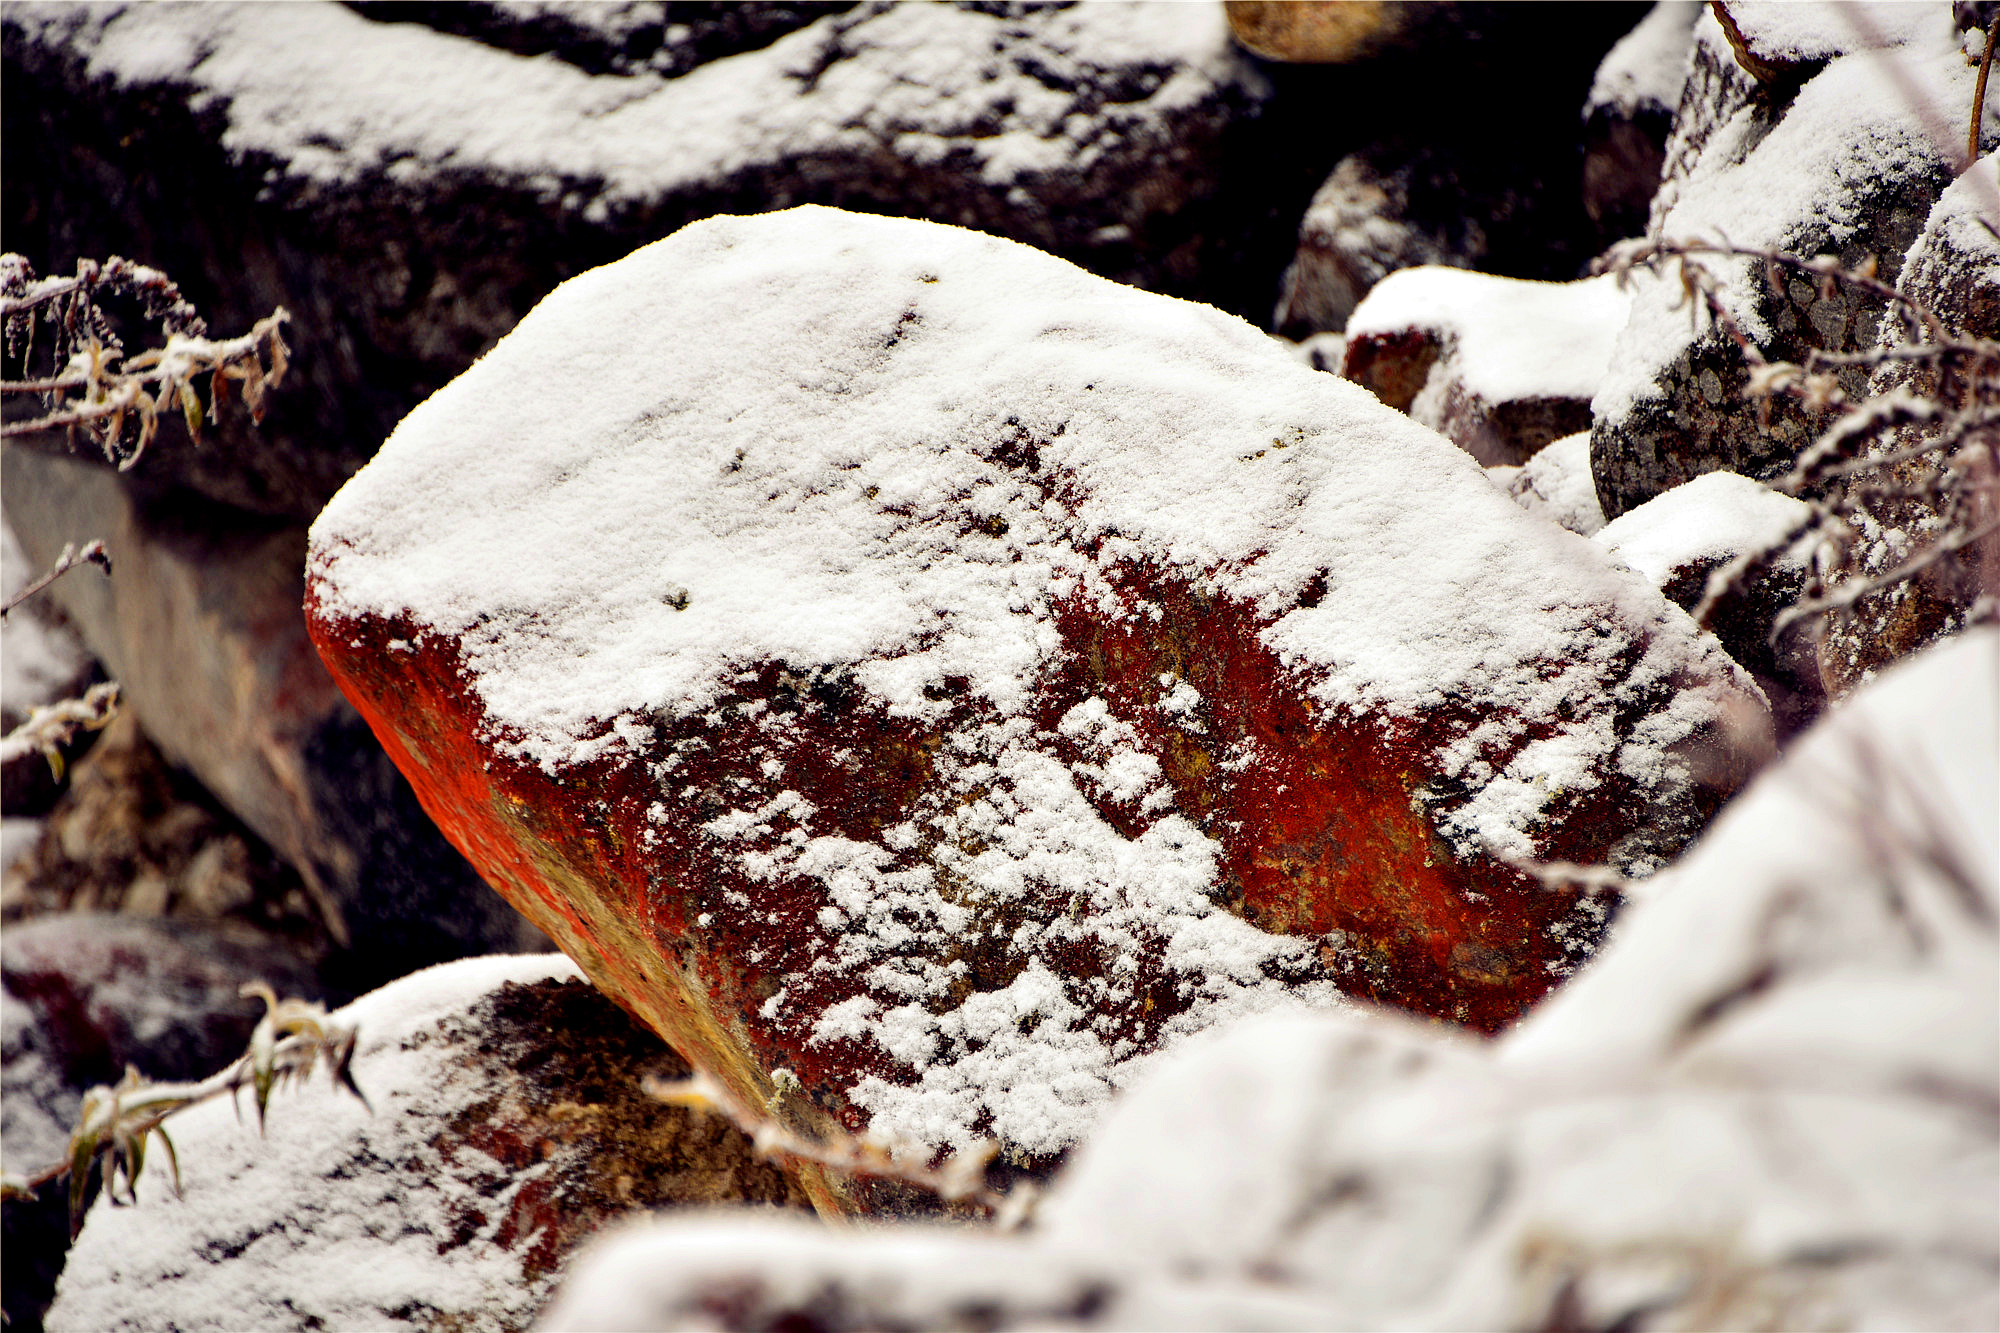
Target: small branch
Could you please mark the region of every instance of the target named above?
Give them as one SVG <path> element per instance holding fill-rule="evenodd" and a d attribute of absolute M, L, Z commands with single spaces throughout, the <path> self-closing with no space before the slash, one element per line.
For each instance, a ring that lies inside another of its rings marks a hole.
<path fill-rule="evenodd" d="M 1967 142 L 1966 161 L 1968 171 L 1977 163 L 1979 156 L 1979 136 L 1989 75 L 1993 60 L 1995 43 L 2000 40 L 2000 13 L 1996 13 L 1986 32 L 1976 83 Z"/>
<path fill-rule="evenodd" d="M 111 574 L 111 561 L 101 540 L 92 540 L 80 551 L 76 550 L 73 543 L 66 544 L 63 551 L 49 571 L 0 606 L 0 620 L 28 599 L 48 587 L 64 574 L 84 563 L 100 567 L 107 577 Z"/>
<path fill-rule="evenodd" d="M 674 1082 L 648 1076 L 641 1087 L 660 1101 L 720 1113 L 750 1137 L 760 1156 L 781 1162 L 809 1163 L 841 1172 L 895 1181 L 928 1190 L 947 1202 L 967 1202 L 989 1211 L 1002 1231 L 1014 1229 L 1026 1220 L 1037 1192 L 1028 1184 L 1009 1191 L 997 1191 L 985 1184 L 986 1167 L 998 1150 L 998 1144 L 989 1139 L 966 1151 L 955 1153 L 939 1168 L 898 1160 L 890 1148 L 872 1139 L 856 1139 L 843 1133 L 829 1142 L 810 1141 L 790 1131 L 769 1116 L 747 1106 L 715 1080 L 698 1071 L 688 1079 Z"/>
<path fill-rule="evenodd" d="M 116 717 L 119 703 L 119 687 L 115 681 L 92 686 L 81 698 L 33 708 L 24 722 L 0 740 L 0 763 L 10 762 L 37 751 L 43 754 L 56 778 L 60 779 L 64 770 L 63 749 L 80 730 L 100 730 Z"/>

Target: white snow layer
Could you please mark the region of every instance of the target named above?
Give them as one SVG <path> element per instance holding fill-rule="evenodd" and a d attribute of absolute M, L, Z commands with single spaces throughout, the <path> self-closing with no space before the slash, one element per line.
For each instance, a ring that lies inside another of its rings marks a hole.
<path fill-rule="evenodd" d="M 1552 442 L 1519 467 L 1488 467 L 1488 476 L 1527 510 L 1565 529 L 1588 538 L 1606 525 L 1589 462 L 1590 432 L 1584 431 Z"/>
<path fill-rule="evenodd" d="M 238 154 L 268 152 L 297 174 L 342 181 L 379 169 L 393 175 L 476 168 L 538 181 L 571 206 L 602 208 L 714 181 L 810 147 L 823 153 L 895 143 L 898 153 L 920 161 L 967 153 L 985 180 L 999 184 L 1051 170 L 1083 170 L 1130 126 L 1115 107 L 1102 116 L 1075 115 L 1076 98 L 1058 87 L 1119 66 L 1160 71 L 1165 81 L 1145 101 L 1147 118 L 1205 100 L 1223 85 L 1257 86 L 1259 77 L 1231 42 L 1219 7 L 1165 3 L 1076 6 L 1036 23 L 1032 59 L 1007 59 L 1017 40 L 1003 16 L 945 5 L 909 4 L 822 19 L 763 48 L 710 63 L 672 81 L 652 74 L 590 75 L 551 56 L 524 57 L 410 24 L 373 22 L 336 3 L 37 5 L 15 7 L 10 22 L 77 29 L 64 46 L 87 54 L 90 73 L 132 81 L 190 81 L 224 106 L 224 146 Z M 849 57 L 828 62 L 830 42 Z M 575 182 L 602 182 L 574 195 Z"/>
<path fill-rule="evenodd" d="M 1810 515 L 1810 508 L 1802 501 L 1732 472 L 1711 472 L 1673 488 L 1623 514 L 1596 533 L 1594 538 L 1620 561 L 1662 587 L 1675 572 L 1702 563 L 1720 563 L 1745 552 L 1773 548 Z"/>
<path fill-rule="evenodd" d="M 1443 352 L 1428 385 L 1455 378 L 1467 391 L 1491 404 L 1534 398 L 1590 399 L 1597 392 L 1616 340 L 1627 319 L 1630 297 L 1611 276 L 1566 283 L 1539 282 L 1495 276 L 1446 266 L 1421 266 L 1394 271 L 1369 290 L 1345 325 L 1347 340 L 1422 329 L 1437 337 Z"/>
<path fill-rule="evenodd" d="M 1486 1047 L 1387 1015 L 1357 1011 L 1251 1021 L 1205 1034 L 1168 1056 L 1116 1106 L 1018 1240 L 897 1228 L 841 1237 L 794 1224 L 688 1219 L 633 1226 L 583 1253 L 544 1321 L 548 1329 L 715 1328 L 722 1299 L 770 1324 L 789 1310 L 843 1308 L 854 1326 L 1286 1328 L 1629 1326 L 1989 1329 L 2000 1325 L 2000 1144 L 1994 1132 L 1994 1088 L 2000 1081 L 2000 882 L 2000 631 L 1971 631 L 1888 673 L 1827 716 L 1731 807 L 1692 854 L 1645 885 L 1598 959 L 1511 1034 Z"/>
<path fill-rule="evenodd" d="M 488 1091 L 455 1062 L 438 1028 L 506 983 L 578 978 L 576 966 L 557 954 L 463 960 L 423 970 L 359 999 L 333 1016 L 360 1031 L 352 1072 L 374 1108 L 332 1088 L 323 1074 L 275 1092 L 261 1137 L 251 1109 L 234 1112 L 226 1099 L 192 1108 L 167 1122 L 181 1165 L 184 1196 L 176 1197 L 156 1143 L 134 1207 L 114 1207 L 101 1195 L 72 1251 L 46 1326 L 80 1333 L 315 1328 L 496 1329 L 519 1326 L 533 1316 L 536 1291 L 520 1271 L 527 1244 L 503 1249 L 490 1233 L 509 1216 L 500 1194 L 473 1199 L 499 1220 L 461 1246 L 440 1249 L 460 1228 L 455 1190 L 474 1191 L 440 1166 L 439 1145 L 455 1115 Z M 137 1291 L 153 1292 L 141 1309 L 132 1298 Z M 179 1287 L 169 1299 L 158 1288 Z"/>
<path fill-rule="evenodd" d="M 1603 106 L 1627 120 L 1646 107 L 1671 113 L 1679 103 L 1692 43 L 1691 29 L 1705 7 L 1696 0 L 1657 0 L 1647 16 L 1610 50 L 1598 67 L 1584 109 L 1586 115 Z"/>
<path fill-rule="evenodd" d="M 1774 125 L 1760 106 L 1743 106 L 1711 135 L 1683 180 L 1668 181 L 1654 207 L 1664 236 L 1789 251 L 1809 233 L 1825 233 L 1836 246 L 1859 229 L 1870 181 L 1919 174 L 1940 158 L 1928 124 L 1935 111 L 1911 106 L 1907 88 L 1920 88 L 1943 106 L 1970 106 L 1975 76 L 1958 50 L 1949 7 L 1912 4 L 1867 6 L 1864 17 L 1891 46 L 1886 50 L 1865 49 L 1836 6 L 1767 4 L 1730 6 L 1740 21 L 1768 22 L 1774 50 L 1835 57 L 1802 88 Z M 1691 340 L 1694 325 L 1677 276 L 1670 270 L 1665 279 L 1634 273 L 1630 313 L 1592 406 L 1595 421 L 1621 420 L 1641 401 L 1662 397 L 1665 373 Z M 1708 260 L 1709 267 L 1723 279 L 1723 299 L 1753 340 L 1769 337 L 1755 309 L 1749 260 Z M 1725 65 L 1734 59 L 1713 13 L 1702 15 L 1694 34 Z"/>

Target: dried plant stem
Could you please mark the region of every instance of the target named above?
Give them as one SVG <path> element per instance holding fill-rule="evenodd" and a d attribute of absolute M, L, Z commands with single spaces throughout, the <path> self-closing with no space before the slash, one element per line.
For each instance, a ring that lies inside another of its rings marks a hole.
<path fill-rule="evenodd" d="M 92 540 L 78 552 L 73 543 L 67 543 L 53 566 L 43 575 L 0 606 L 0 620 L 20 605 L 52 584 L 65 573 L 83 564 L 95 564 L 108 576 L 111 572 L 111 562 L 102 540 Z"/>

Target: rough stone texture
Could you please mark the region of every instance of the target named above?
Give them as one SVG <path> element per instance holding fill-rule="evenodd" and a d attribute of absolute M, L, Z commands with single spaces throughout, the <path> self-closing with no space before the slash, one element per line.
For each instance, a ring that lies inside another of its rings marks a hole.
<path fill-rule="evenodd" d="M 1019 238 L 1116 278 L 1245 310 L 1263 309 L 1287 247 L 1258 190 L 1222 186 L 1233 163 L 1265 165 L 1243 142 L 1269 90 L 1230 43 L 1220 13 L 1176 5 L 1143 10 L 872 5 L 823 15 L 764 49 L 720 55 L 682 78 L 599 73 L 568 44 L 535 61 L 410 23 L 377 23 L 340 6 L 10 7 L 4 16 L 7 243 L 53 273 L 80 255 L 131 254 L 176 276 L 218 333 L 236 333 L 280 303 L 293 311 L 294 378 L 258 429 L 232 418 L 198 450 L 167 430 L 147 465 L 228 504 L 307 521 L 408 410 L 462 370 L 558 282 L 710 213 L 762 211 L 812 201 L 946 220 Z M 413 10 L 486 35 L 477 6 Z"/>
<path fill-rule="evenodd" d="M 565 960 L 489 959 L 451 964 L 380 990 L 335 1016 L 360 1028 L 354 1075 L 375 1106 L 373 1115 L 320 1080 L 275 1094 L 264 1138 L 220 1101 L 184 1113 L 171 1122 L 183 1163 L 184 1199 L 156 1171 L 141 1181 L 136 1208 L 94 1207 L 72 1254 L 48 1323 L 52 1329 L 189 1331 L 291 1326 L 501 1333 L 529 1326 L 576 1245 L 611 1220 L 639 1210 L 729 1203 L 797 1207 L 803 1200 L 778 1169 L 758 1159 L 747 1138 L 719 1117 L 659 1103 L 640 1088 L 642 1078 L 685 1078 L 686 1064 L 576 975 Z"/>
<path fill-rule="evenodd" d="M 157 492 L 95 464 L 8 447 L 5 503 L 9 519 L 34 562 L 49 562 L 65 543 L 102 539 L 113 554 L 116 576 L 71 575 L 49 591 L 120 686 L 126 707 L 170 760 L 190 770 L 214 797 L 303 875 L 316 915 L 336 917 L 354 947 L 329 960 L 331 983 L 351 995 L 422 965 L 474 952 L 533 947 L 534 935 L 440 836 L 317 659 L 296 606 L 303 592 L 304 533 L 284 520 L 251 518 L 182 492 Z M 87 861 L 81 848 L 62 859 Z"/>
<path fill-rule="evenodd" d="M 305 959 L 282 943 L 241 927 L 75 914 L 8 926 L 0 954 L 0 1139 L 9 1173 L 27 1175 L 62 1159 L 86 1089 L 116 1082 L 128 1065 L 157 1080 L 206 1077 L 241 1054 L 263 1005 L 237 994 L 243 981 L 265 979 L 280 993 L 316 999 L 319 987 Z M 1 1291 L 10 1330 L 38 1330 L 69 1245 L 66 1183 L 53 1181 L 32 1201 L 8 1200 L 4 1206 L 6 1261 Z"/>
<path fill-rule="evenodd" d="M 1993 1130 L 2000 1008 L 1995 1008 L 2000 792 L 1994 737 L 2000 632 L 1973 631 L 1830 715 L 1719 819 L 1707 840 L 1629 906 L 1601 957 L 1520 1026 L 1486 1047 L 1366 1012 L 1256 1021 L 1192 1044 L 1129 1094 L 1040 1205 L 1034 1229 L 1019 1238 L 943 1235 L 899 1227 L 849 1237 L 720 1218 L 637 1225 L 582 1256 L 547 1319 L 551 1329 L 1197 1328 L 1507 1328 L 1526 1329 L 1915 1328 L 1986 1330 L 2000 1322 L 2000 1143 Z"/>
<path fill-rule="evenodd" d="M 1843 693 L 1889 662 L 1997 612 L 1992 600 L 2000 593 L 2000 533 L 1992 535 L 1930 565 L 1915 577 L 1860 599 L 1849 615 L 1829 617 L 1820 646 L 1820 667 L 1830 689 Z M 1947 190 L 1913 250 L 1903 277 L 1903 290 L 1927 305 L 1950 333 L 1989 340 L 2000 339 L 2000 248 L 1982 222 L 1982 194 L 1968 178 Z M 1859 533 L 1835 581 L 1878 577 L 1920 554 L 1942 535 L 1939 463 L 1929 458 L 1894 466 L 1885 478 L 1901 493 L 1868 498 L 1858 518 Z M 1876 393 L 1901 390 L 1923 398 L 1941 396 L 1947 403 L 1992 404 L 2000 393 L 2000 367 L 1990 362 L 1953 369 L 1947 385 L 1930 369 L 1892 362 L 1877 371 L 1870 386 Z M 1967 528 L 1995 520 L 1995 480 L 1989 463 L 1985 501 L 1972 503 L 1960 523 Z M 1923 437 L 1914 428 L 1889 435 L 1889 447 L 1914 447 Z M 1908 335 L 1892 323 L 1884 328 L 1880 345 L 1891 348 Z M 1989 154 L 1975 169 L 1991 176 L 1999 159 Z"/>
<path fill-rule="evenodd" d="M 1710 576 L 1742 554 L 1765 550 L 1809 515 L 1806 504 L 1731 473 L 1710 473 L 1684 484 L 1628 512 L 1595 534 L 1600 543 L 1654 581 L 1665 596 L 1692 613 L 1704 599 Z M 1794 625 L 1775 644 L 1771 637 L 1778 616 L 1798 601 L 1810 566 L 1805 550 L 1781 547 L 1753 573 L 1739 578 L 1712 609 L 1706 625 L 1736 661 L 1754 676 L 1770 704 L 1781 743 L 1816 719 L 1827 699 L 1819 668 L 1817 639 L 1804 625 Z"/>
<path fill-rule="evenodd" d="M 1696 25 L 1696 41 L 1652 224 L 1669 238 L 1726 236 L 1737 244 L 1770 247 L 1807 257 L 1830 254 L 1852 268 L 1873 261 L 1891 282 L 1951 173 L 1923 124 L 1909 110 L 1872 53 L 1786 47 L 1772 57 L 1788 71 L 1779 84 L 1803 83 L 1789 95 L 1745 71 L 1712 14 Z M 1746 360 L 1728 332 L 1705 323 L 1692 329 L 1676 279 L 1640 282 L 1612 384 L 1597 402 L 1591 456 L 1603 509 L 1609 519 L 1703 472 L 1725 469 L 1763 480 L 1782 473 L 1831 418 L 1786 398 L 1772 398 L 1767 414 L 1745 404 Z M 1702 260 L 1725 281 L 1724 302 L 1767 359 L 1799 361 L 1812 349 L 1851 351 L 1873 345 L 1882 311 L 1880 304 L 1790 274 L 1780 295 L 1747 260 Z M 1962 57 L 1941 50 L 1928 28 L 1897 45 L 1894 56 L 1917 74 L 1971 95 Z M 1866 393 L 1867 372 L 1852 369 L 1841 376 L 1848 393 Z M 1829 18 L 1827 32 L 1845 31 Z"/>
<path fill-rule="evenodd" d="M 1407 269 L 1376 285 L 1350 316 L 1340 374 L 1459 445 L 1485 466 L 1519 466 L 1555 440 L 1590 429 L 1592 400 L 1627 305 L 1611 278 L 1568 284 L 1530 283 L 1450 268 Z"/>
<path fill-rule="evenodd" d="M 1184 922 L 1148 894 L 1198 882 L 1201 914 L 1239 954 L 1268 954 L 1252 983 L 1345 989 L 1491 1031 L 1543 993 L 1590 932 L 1590 908 L 1504 864 L 1485 838 L 1571 859 L 1656 863 L 1693 832 L 1758 751 L 1724 723 L 1759 706 L 1678 614 L 1582 544 L 1522 516 L 1449 444 L 1217 313 L 1099 282 L 1032 251 L 949 229 L 802 209 L 774 217 L 710 221 L 563 290 L 454 389 L 413 417 L 316 526 L 308 608 L 316 643 L 441 825 L 505 894 L 686 1055 L 762 1104 L 779 1066 L 796 1072 L 823 1114 L 867 1125 L 860 1096 L 930 1095 L 917 1065 L 842 1013 L 957 1023 L 981 1004 L 1024 1005 L 1020 1033 L 1080 1012 L 1092 1028 L 1064 1041 L 1138 1052 L 1201 1021 L 1210 986 L 1239 984 L 1222 964 L 1173 962 Z M 515 419 L 512 404 L 553 354 L 595 366 L 617 393 Z M 610 485 L 624 516 L 597 541 L 574 542 L 562 505 Z M 493 592 L 489 542 L 548 536 L 512 558 L 534 590 Z M 720 561 L 692 590 L 629 582 L 683 558 Z M 940 1036 L 935 1069 L 986 1098 L 976 1033 L 961 1065 Z M 762 647 L 753 625 L 838 634 L 837 646 Z M 859 656 L 840 624 L 901 625 Z M 876 947 L 899 922 L 894 953 L 870 970 L 841 952 Z M 584 625 L 630 595 L 612 646 Z M 506 402 L 502 437 L 457 417 Z M 1429 553 L 1439 526 L 1472 543 L 1460 557 Z M 1544 775 L 1540 755 L 1602 754 Z M 1383 664 L 1384 678 L 1354 679 L 1350 654 Z M 1407 618 L 1434 601 L 1450 632 Z M 484 461 L 467 470 L 449 462 L 477 439 Z M 577 678 L 613 691 L 571 705 Z M 574 734 L 542 719 L 588 709 Z M 1064 1143 L 1046 1129 L 1028 1159 Z M 551 467 L 584 488 L 546 486 Z"/>

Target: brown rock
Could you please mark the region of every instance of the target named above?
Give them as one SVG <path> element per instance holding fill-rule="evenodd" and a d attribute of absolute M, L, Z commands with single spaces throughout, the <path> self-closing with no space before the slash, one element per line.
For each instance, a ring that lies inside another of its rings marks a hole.
<path fill-rule="evenodd" d="M 50 1321 L 52 1327 L 216 1326 L 519 1330 L 530 1326 L 575 1247 L 607 1224 L 641 1210 L 721 1204 L 799 1207 L 796 1188 L 724 1119 L 653 1100 L 641 1081 L 686 1077 L 687 1066 L 557 958 L 465 961 L 393 984 L 334 1016 L 360 1032 L 353 1073 L 376 1113 L 317 1078 L 274 1095 L 264 1136 L 217 1101 L 175 1117 L 185 1196 L 177 1199 L 158 1171 L 141 1180 L 136 1208 L 94 1208 L 72 1253 Z"/>
<path fill-rule="evenodd" d="M 806 1091 L 801 1114 L 941 1149 L 993 1134 L 1018 1163 L 1046 1163 L 1079 1136 L 1131 1057 L 1243 1007 L 1343 990 L 1489 1030 L 1506 1024 L 1590 945 L 1595 904 L 1543 889 L 1508 854 L 1655 864 L 1693 832 L 1759 751 L 1726 722 L 1758 711 L 1742 677 L 1649 589 L 1513 505 L 1447 443 L 1217 313 L 1103 283 L 1031 250 L 954 229 L 805 209 L 701 224 L 562 290 L 454 389 L 414 416 L 316 524 L 308 612 L 319 649 L 451 837 L 603 986 L 748 1103 L 771 1102 L 787 1069 Z M 466 423 L 519 393 L 534 418 L 495 435 Z M 588 384 L 537 380 L 551 357 L 600 367 Z M 867 1206 L 838 1182 L 818 1181 L 822 1207 Z"/>

